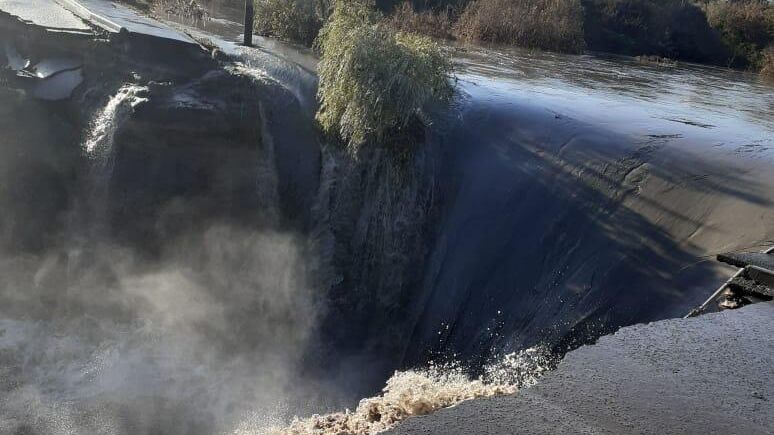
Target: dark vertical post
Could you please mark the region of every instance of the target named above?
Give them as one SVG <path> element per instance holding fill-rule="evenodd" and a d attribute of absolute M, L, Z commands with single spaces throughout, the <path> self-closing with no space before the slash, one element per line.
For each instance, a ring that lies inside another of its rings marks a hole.
<path fill-rule="evenodd" d="M 244 37 L 244 46 L 252 46 L 253 29 L 254 13 L 254 5 L 253 0 L 245 0 Z"/>

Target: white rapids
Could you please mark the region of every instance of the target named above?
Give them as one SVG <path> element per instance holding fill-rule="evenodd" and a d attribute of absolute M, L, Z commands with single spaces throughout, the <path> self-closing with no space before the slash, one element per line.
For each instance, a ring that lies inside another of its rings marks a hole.
<path fill-rule="evenodd" d="M 457 364 L 432 364 L 424 369 L 397 371 L 386 383 L 382 395 L 361 400 L 356 409 L 324 415 L 316 415 L 303 419 L 296 418 L 290 425 L 284 427 L 261 428 L 259 422 L 245 422 L 230 435 L 371 435 L 391 429 L 407 418 L 430 414 L 438 410 L 454 406 L 464 401 L 485 397 L 515 394 L 521 389 L 534 385 L 542 375 L 553 367 L 554 359 L 545 348 L 537 347 L 506 355 L 500 360 L 485 367 L 483 375 L 473 379 Z"/>
<path fill-rule="evenodd" d="M 149 100 L 142 96 L 148 91 L 148 87 L 131 84 L 126 84 L 120 88 L 116 94 L 112 96 L 105 107 L 99 111 L 94 120 L 90 131 L 84 145 L 84 150 L 91 156 L 97 157 L 106 155 L 110 153 L 115 135 L 123 120 L 127 119 L 138 105 Z"/>

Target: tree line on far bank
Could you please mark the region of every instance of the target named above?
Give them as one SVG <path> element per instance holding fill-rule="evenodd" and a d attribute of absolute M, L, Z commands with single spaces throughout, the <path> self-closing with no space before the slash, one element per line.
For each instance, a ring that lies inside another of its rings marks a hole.
<path fill-rule="evenodd" d="M 395 0 L 255 0 L 256 12 L 255 28 L 258 33 L 304 44 L 313 48 L 320 55 L 317 122 L 331 143 L 339 143 L 355 156 L 366 147 L 380 146 L 404 154 L 422 142 L 427 118 L 424 110 L 429 104 L 447 102 L 453 97 L 452 61 L 447 48 L 437 42 L 438 38 L 510 45 L 570 53 L 594 50 L 641 56 L 659 61 L 676 59 L 747 68 L 774 75 L 774 7 L 764 0 L 709 0 L 705 3 L 692 3 L 686 0 L 413 0 L 422 4 L 399 3 Z"/>
<path fill-rule="evenodd" d="M 579 53 L 586 50 L 705 63 L 759 71 L 774 76 L 774 3 L 764 0 L 375 0 L 375 6 L 382 11 L 385 23 L 402 32 L 420 34 L 437 38 L 510 45 L 568 53 Z M 256 0 L 256 32 L 311 46 L 333 9 L 333 0 Z"/>

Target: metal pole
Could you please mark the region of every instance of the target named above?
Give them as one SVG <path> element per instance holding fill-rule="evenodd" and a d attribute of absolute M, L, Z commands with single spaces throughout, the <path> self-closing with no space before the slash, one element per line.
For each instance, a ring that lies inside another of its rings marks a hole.
<path fill-rule="evenodd" d="M 244 46 L 252 46 L 253 33 L 254 11 L 254 5 L 253 0 L 245 0 L 245 7 L 244 30 Z"/>

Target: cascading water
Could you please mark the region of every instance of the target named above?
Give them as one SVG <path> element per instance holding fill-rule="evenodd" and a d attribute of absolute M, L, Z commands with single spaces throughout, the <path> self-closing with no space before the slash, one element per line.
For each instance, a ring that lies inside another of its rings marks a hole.
<path fill-rule="evenodd" d="M 22 252 L 4 242 L 0 260 L 0 433 L 133 435 L 154 434 L 208 435 L 227 432 L 257 410 L 264 419 L 284 419 L 306 401 L 321 402 L 319 392 L 326 388 L 299 381 L 300 365 L 319 312 L 306 272 L 306 258 L 299 236 L 278 229 L 277 179 L 270 131 L 261 134 L 262 111 L 252 83 L 227 74 L 215 74 L 182 87 L 124 85 L 97 114 L 85 139 L 79 146 L 79 179 L 70 186 L 71 200 L 61 215 L 72 217 L 56 231 L 58 241 L 37 252 Z M 225 120 L 223 139 L 213 144 L 190 130 L 190 124 L 174 125 L 174 116 L 182 110 L 205 121 L 221 115 Z M 147 103 L 154 122 L 145 123 L 136 107 Z M 120 240 L 116 235 L 127 228 L 135 228 L 131 241 Z M 191 187 L 198 179 L 211 180 L 201 192 Z M 18 207 L 8 203 L 4 217 L 12 220 Z M 215 102 L 218 98 L 237 100 L 232 107 Z M 152 253 L 145 250 L 152 243 L 159 248 Z M 52 149 L 62 143 L 52 136 Z M 189 229 L 180 222 L 196 224 Z"/>
<path fill-rule="evenodd" d="M 93 233 L 104 231 L 109 188 L 115 162 L 115 154 L 114 143 L 117 132 L 138 106 L 147 102 L 148 87 L 134 84 L 125 84 L 110 98 L 105 106 L 98 110 L 90 124 L 90 128 L 83 144 L 83 151 L 88 161 L 87 175 L 80 181 L 85 185 L 80 189 L 84 197 L 80 199 L 80 204 L 73 212 L 79 222 L 75 225 L 82 229 L 86 227 Z M 89 225 L 82 225 L 87 221 Z"/>
<path fill-rule="evenodd" d="M 382 395 L 362 400 L 354 411 L 324 415 L 301 420 L 297 419 L 286 428 L 252 429 L 240 427 L 233 435 L 337 435 L 342 433 L 356 435 L 371 435 L 391 429 L 407 418 L 429 414 L 443 408 L 447 408 L 472 399 L 517 393 L 520 389 L 534 385 L 544 373 L 552 368 L 555 362 L 551 354 L 544 348 L 530 348 L 519 352 L 506 355 L 501 359 L 484 367 L 484 375 L 473 379 L 462 367 L 453 363 L 436 365 L 431 362 L 427 368 L 396 372 L 387 382 Z"/>
<path fill-rule="evenodd" d="M 126 84 L 119 89 L 115 95 L 110 98 L 106 106 L 98 112 L 92 123 L 90 132 L 84 143 L 84 150 L 91 158 L 102 161 L 109 160 L 113 147 L 116 132 L 121 125 L 131 114 L 138 105 L 148 101 L 144 95 L 150 90 L 145 86 L 130 84 Z"/>

